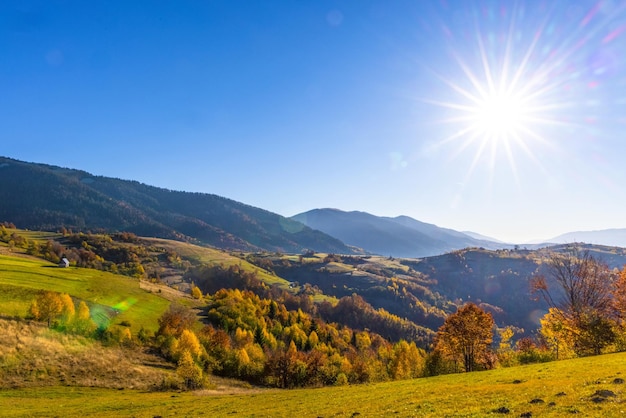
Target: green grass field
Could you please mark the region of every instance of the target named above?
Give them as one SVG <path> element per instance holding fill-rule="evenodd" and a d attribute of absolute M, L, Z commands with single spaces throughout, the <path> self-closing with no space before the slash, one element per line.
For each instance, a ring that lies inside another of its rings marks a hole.
<path fill-rule="evenodd" d="M 139 280 L 96 270 L 71 267 L 67 268 L 58 268 L 53 264 L 42 260 L 14 255 L 0 254 L 0 314 L 24 318 L 31 302 L 39 290 L 50 290 L 68 294 L 76 298 L 87 301 L 92 307 L 92 315 L 97 307 L 110 312 L 114 310 L 120 313 L 112 319 L 113 325 L 122 321 L 129 321 L 135 333 L 141 327 L 155 331 L 158 327 L 157 319 L 169 306 L 170 301 L 139 288 Z"/>
<path fill-rule="evenodd" d="M 223 392 L 155 393 L 124 390 L 111 390 L 94 388 L 56 387 L 0 391 L 0 415 L 9 417 L 28 416 L 124 416 L 145 417 L 204 416 L 211 417 L 234 416 L 265 417 L 385 417 L 453 417 L 518 416 L 529 412 L 535 417 L 560 417 L 574 415 L 588 417 L 612 417 L 626 414 L 624 384 L 614 383 L 615 379 L 626 378 L 626 353 L 601 356 L 487 371 L 367 385 L 290 390 L 251 390 L 243 394 L 239 389 Z M 607 390 L 616 394 L 593 401 L 593 395 L 599 390 Z"/>

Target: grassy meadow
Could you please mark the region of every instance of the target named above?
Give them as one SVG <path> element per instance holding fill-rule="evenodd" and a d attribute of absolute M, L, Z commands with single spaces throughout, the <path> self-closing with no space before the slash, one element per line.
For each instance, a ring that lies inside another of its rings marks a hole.
<path fill-rule="evenodd" d="M 142 328 L 155 331 L 158 327 L 157 319 L 169 306 L 170 302 L 156 293 L 152 293 L 140 288 L 139 280 L 131 278 L 100 271 L 73 267 L 67 268 L 58 268 L 53 264 L 40 259 L 9 254 L 0 254 L 0 315 L 15 317 L 24 317 L 32 300 L 40 289 L 66 293 L 73 297 L 87 301 L 92 310 L 92 316 L 106 320 L 111 320 L 113 325 L 125 321 L 130 322 L 133 333 Z"/>
<path fill-rule="evenodd" d="M 211 417 L 234 416 L 263 417 L 354 417 L 358 416 L 439 417 L 527 416 L 558 417 L 574 415 L 589 417 L 606 417 L 626 415 L 624 385 L 620 379 L 626 377 L 626 353 L 615 354 L 486 371 L 366 385 L 289 390 L 244 389 L 234 388 L 182 393 L 171 393 L 105 389 L 90 387 L 52 387 L 9 390 L 0 391 L 0 414 L 8 417 L 31 416 L 129 416 L 140 417 L 207 416 Z"/>

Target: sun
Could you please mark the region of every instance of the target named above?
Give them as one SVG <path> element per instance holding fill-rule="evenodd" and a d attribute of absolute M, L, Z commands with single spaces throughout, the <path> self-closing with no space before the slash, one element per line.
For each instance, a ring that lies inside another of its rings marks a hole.
<path fill-rule="evenodd" d="M 452 159 L 471 147 L 476 150 L 467 174 L 468 179 L 477 167 L 486 163 L 486 167 L 491 171 L 495 170 L 497 161 L 504 159 L 516 178 L 518 154 L 523 154 L 538 164 L 538 160 L 533 153 L 533 146 L 537 143 L 545 144 L 547 141 L 540 131 L 541 126 L 552 122 L 550 112 L 551 105 L 545 103 L 545 86 L 541 84 L 542 77 L 535 75 L 529 77 L 524 67 L 520 66 L 515 74 L 508 75 L 511 62 L 506 62 L 498 69 L 485 63 L 481 73 L 474 73 L 459 57 L 458 62 L 463 76 L 460 80 L 452 81 L 441 78 L 457 96 L 455 100 L 448 102 L 436 101 L 432 103 L 450 110 L 452 115 L 443 121 L 446 125 L 455 128 L 453 133 L 437 143 L 437 146 L 453 145 Z"/>
<path fill-rule="evenodd" d="M 511 94 L 507 92 L 495 92 L 477 101 L 470 117 L 470 123 L 473 123 L 473 129 L 485 136 L 491 141 L 504 141 L 519 136 L 519 133 L 526 129 L 526 124 L 529 123 L 529 116 L 532 110 L 527 105 L 527 100 L 519 95 Z"/>
<path fill-rule="evenodd" d="M 536 44 L 532 43 L 514 55 L 511 42 L 505 42 L 504 50 L 493 54 L 485 45 L 481 36 L 477 34 L 477 52 L 473 59 L 464 58 L 458 53 L 453 53 L 456 70 L 454 77 L 441 75 L 433 70 L 433 74 L 447 86 L 448 101 L 438 100 L 425 100 L 432 104 L 447 109 L 447 117 L 441 120 L 450 134 L 435 143 L 435 147 L 449 146 L 452 150 L 450 154 L 451 160 L 469 150 L 474 150 L 465 180 L 469 179 L 477 168 L 484 167 L 490 172 L 490 178 L 494 178 L 494 171 L 502 166 L 511 171 L 518 184 L 520 176 L 518 169 L 523 158 L 530 160 L 542 171 L 546 171 L 536 154 L 536 148 L 550 146 L 544 129 L 561 123 L 553 116 L 562 105 L 553 95 L 558 86 L 552 82 L 554 67 L 545 61 L 536 62 L 530 59 L 534 56 Z"/>

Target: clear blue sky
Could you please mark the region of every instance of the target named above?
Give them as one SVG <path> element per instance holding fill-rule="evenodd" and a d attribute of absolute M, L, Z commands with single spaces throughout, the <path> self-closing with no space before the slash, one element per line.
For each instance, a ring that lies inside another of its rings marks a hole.
<path fill-rule="evenodd" d="M 626 1 L 588 1 L 363 1 L 34 1 L 0 1 L 0 156 L 87 170 L 94 174 L 129 179 L 171 189 L 213 193 L 288 216 L 321 206 L 364 211 L 383 216 L 406 215 L 444 227 L 473 231 L 513 242 L 547 238 L 569 231 L 626 227 Z"/>

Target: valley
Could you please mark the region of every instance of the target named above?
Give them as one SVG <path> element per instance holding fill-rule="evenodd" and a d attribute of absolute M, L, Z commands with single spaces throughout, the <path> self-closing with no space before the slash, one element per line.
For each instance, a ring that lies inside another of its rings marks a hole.
<path fill-rule="evenodd" d="M 231 414 L 289 416 L 295 411 L 305 416 L 395 415 L 400 416 L 480 416 L 508 411 L 554 416 L 578 412 L 591 416 L 612 413 L 621 402 L 620 368 L 606 366 L 620 361 L 625 344 L 619 318 L 606 319 L 596 335 L 576 340 L 539 290 L 558 287 L 560 277 L 553 275 L 556 261 L 589 257 L 616 282 L 626 261 L 626 249 L 598 244 L 573 243 L 525 247 L 504 244 L 404 218 L 382 218 L 359 212 L 319 211 L 289 219 L 215 196 L 173 192 L 122 180 L 90 177 L 87 173 L 8 160 L 2 171 L 18 170 L 5 190 L 11 201 L 0 208 L 8 219 L 17 218 L 27 229 L 5 221 L 0 227 L 0 322 L 5 331 L 0 338 L 0 403 L 21 400 L 13 416 L 46 415 L 44 408 L 52 415 L 173 415 L 206 413 L 219 416 Z M 453 345 L 441 345 L 442 326 L 468 305 L 494 320 L 486 348 L 469 364 L 475 372 L 463 373 L 463 360 Z M 60 183 L 65 194 L 59 196 L 32 185 Z M 41 395 L 64 401 L 56 406 L 37 401 Z M 47 310 L 56 300 L 65 302 L 61 311 Z M 575 367 L 589 367 L 588 373 L 572 372 Z M 99 397 L 86 408 L 84 397 Z M 612 392 L 604 398 L 591 390 Z M 569 388 L 562 396 L 556 387 Z M 19 193 L 21 187 L 37 193 Z M 58 267 L 63 258 L 70 267 Z M 321 402 L 332 394 L 333 402 Z M 68 193 L 76 196 L 67 204 Z"/>

